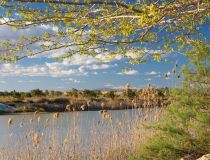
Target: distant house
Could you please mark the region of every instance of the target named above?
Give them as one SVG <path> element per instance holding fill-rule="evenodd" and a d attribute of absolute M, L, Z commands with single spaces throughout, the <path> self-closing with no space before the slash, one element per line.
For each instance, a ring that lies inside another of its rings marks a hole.
<path fill-rule="evenodd" d="M 11 112 L 12 113 L 16 111 L 16 107 L 15 109 L 14 107 L 3 104 L 0 103 L 0 112 Z"/>

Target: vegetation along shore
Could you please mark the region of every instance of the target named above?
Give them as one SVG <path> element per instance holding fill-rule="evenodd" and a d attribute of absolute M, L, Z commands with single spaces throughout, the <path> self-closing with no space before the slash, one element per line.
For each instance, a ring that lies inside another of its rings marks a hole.
<path fill-rule="evenodd" d="M 128 83 L 123 90 L 113 90 L 109 89 L 99 90 L 81 90 L 73 89 L 65 92 L 57 91 L 43 91 L 39 89 L 32 90 L 29 92 L 18 92 L 14 91 L 8 92 L 0 92 L 0 103 L 3 103 L 12 106 L 16 108 L 16 112 L 20 113 L 21 112 L 32 112 L 36 111 L 45 112 L 64 112 L 95 110 L 109 110 L 130 109 L 134 108 L 155 107 L 160 107 L 165 106 L 171 102 L 168 97 L 169 93 L 169 88 L 155 88 L 150 85 L 143 89 L 131 89 Z"/>

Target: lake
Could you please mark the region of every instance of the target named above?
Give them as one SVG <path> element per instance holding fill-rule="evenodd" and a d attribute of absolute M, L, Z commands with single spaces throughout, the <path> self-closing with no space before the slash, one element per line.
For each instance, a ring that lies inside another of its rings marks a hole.
<path fill-rule="evenodd" d="M 90 145 L 94 151 L 98 149 L 96 146 L 103 146 L 106 144 L 108 147 L 113 146 L 119 142 L 123 144 L 128 142 L 129 138 L 138 125 L 143 122 L 146 115 L 147 121 L 151 122 L 157 109 L 131 109 L 129 110 L 112 110 L 107 112 L 107 113 L 112 120 L 104 118 L 98 111 L 92 111 L 72 112 L 60 113 L 58 119 L 54 113 L 40 114 L 36 116 L 33 114 L 25 114 L 3 115 L 0 116 L 0 134 L 1 150 L 0 150 L 3 155 L 7 153 L 7 151 L 15 151 L 22 150 L 19 148 L 31 148 L 34 138 L 33 134 L 38 133 L 40 140 L 40 146 L 52 146 L 56 144 L 56 146 L 62 148 L 63 145 L 68 143 L 69 147 L 73 153 L 77 150 L 83 151 L 81 152 L 85 154 L 90 152 Z M 12 117 L 13 123 L 9 128 L 8 123 L 8 119 Z M 104 147 L 103 147 L 99 150 L 104 150 Z"/>

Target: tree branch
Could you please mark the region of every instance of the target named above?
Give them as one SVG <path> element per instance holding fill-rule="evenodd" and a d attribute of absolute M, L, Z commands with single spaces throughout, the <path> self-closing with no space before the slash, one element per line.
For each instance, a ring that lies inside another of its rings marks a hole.
<path fill-rule="evenodd" d="M 9 2 L 23 2 L 38 3 L 45 3 L 58 4 L 73 5 L 79 6 L 90 5 L 102 5 L 117 6 L 124 8 L 128 10 L 131 10 L 138 13 L 142 13 L 142 11 L 129 6 L 129 5 L 124 4 L 119 2 L 110 2 L 112 1 L 108 2 L 99 1 L 83 2 L 74 2 L 64 1 L 48 0 L 6 0 Z"/>

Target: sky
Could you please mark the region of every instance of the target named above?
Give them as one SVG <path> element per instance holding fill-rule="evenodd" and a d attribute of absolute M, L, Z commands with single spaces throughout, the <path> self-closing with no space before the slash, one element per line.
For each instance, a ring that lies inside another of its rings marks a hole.
<path fill-rule="evenodd" d="M 183 64 L 188 64 L 188 59 L 179 53 L 170 53 L 164 56 L 164 58 L 168 57 L 168 61 L 157 62 L 151 59 L 147 63 L 143 64 L 129 65 L 129 59 L 124 58 L 119 54 L 108 62 L 107 61 L 101 62 L 98 59 L 103 60 L 107 53 L 99 53 L 96 57 L 75 55 L 69 59 L 59 60 L 55 58 L 59 55 L 65 54 L 65 49 L 61 49 L 31 57 L 23 59 L 15 63 L 6 63 L 0 62 L 0 91 L 10 91 L 14 90 L 19 91 L 29 91 L 33 89 L 52 90 L 58 90 L 65 91 L 73 88 L 82 89 L 102 89 L 107 88 L 118 89 L 122 89 L 126 83 L 130 84 L 132 88 L 144 88 L 149 83 L 157 87 L 172 87 L 181 85 L 181 81 L 173 77 L 172 70 L 176 62 L 178 64 L 178 71 Z M 57 28 L 47 25 L 37 26 L 26 30 L 16 31 L 9 27 L 1 24 L 0 29 L 0 40 L 17 40 L 20 35 L 30 36 L 31 35 L 39 35 L 44 32 L 56 32 Z M 147 51 L 156 52 L 148 47 Z M 170 76 L 165 79 L 164 75 L 166 73 Z M 123 70 L 126 66 L 130 70 Z M 130 54 L 131 59 L 134 55 Z"/>
<path fill-rule="evenodd" d="M 140 64 L 131 66 L 129 71 L 122 71 L 124 67 L 126 67 L 129 65 L 126 60 L 120 59 L 120 58 L 108 63 L 99 63 L 92 57 L 86 57 L 78 58 L 76 55 L 74 60 L 68 59 L 59 62 L 51 58 L 32 58 L 21 60 L 20 62 L 13 64 L 0 64 L 0 71 L 1 74 L 0 79 L 0 87 L 2 91 L 7 90 L 11 90 L 26 91 L 37 88 L 43 89 L 54 90 L 67 90 L 72 88 L 85 89 L 93 89 L 108 88 L 121 89 L 128 82 L 132 87 L 137 88 L 143 88 L 149 83 L 157 87 L 174 86 L 175 84 L 174 80 L 171 75 L 167 80 L 164 76 L 164 72 L 170 74 L 176 60 L 173 62 L 162 62 L 160 63 L 152 61 L 145 64 Z M 182 64 L 188 60 L 186 59 L 182 58 Z M 179 84 L 177 80 L 177 85 Z"/>
<path fill-rule="evenodd" d="M 15 63 L 0 63 L 0 91 L 9 91 L 13 90 L 20 91 L 27 91 L 38 88 L 45 90 L 62 90 L 60 91 L 68 90 L 72 88 L 83 89 L 102 89 L 106 88 L 121 89 L 128 83 L 134 88 L 144 88 L 149 83 L 157 87 L 170 87 L 181 83 L 170 75 L 167 79 L 163 76 L 167 72 L 169 76 L 175 64 L 177 61 L 180 67 L 183 64 L 187 64 L 188 60 L 182 55 L 173 53 L 166 55 L 169 61 L 165 62 L 158 62 L 151 60 L 144 64 L 129 65 L 129 59 L 124 58 L 120 55 L 118 55 L 113 59 L 108 62 L 99 62 L 98 58 L 102 61 L 106 53 L 99 53 L 96 57 L 75 55 L 69 59 L 59 60 L 54 59 L 59 55 L 65 53 L 64 49 L 39 55 L 35 57 L 31 57 L 23 59 Z M 22 34 L 24 33 L 15 32 L 10 28 L 0 26 L 0 31 L 1 33 L 0 38 L 4 39 L 8 38 L 13 39 L 17 38 L 18 34 Z M 43 27 L 40 29 L 30 29 L 29 34 L 38 34 L 42 30 L 48 30 L 52 28 Z M 130 69 L 126 71 L 123 70 L 126 66 Z"/>

